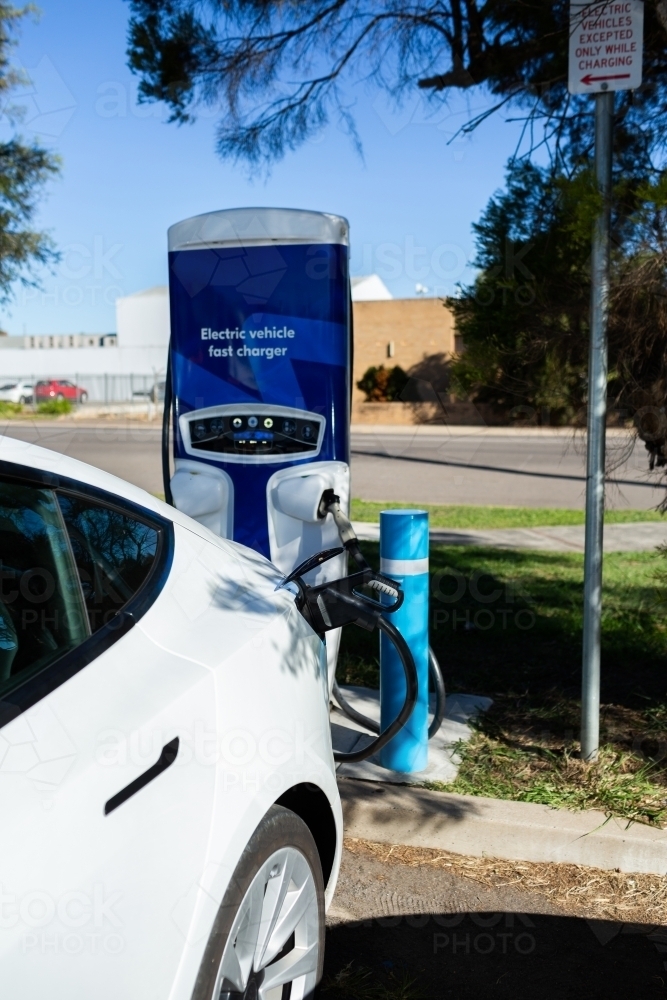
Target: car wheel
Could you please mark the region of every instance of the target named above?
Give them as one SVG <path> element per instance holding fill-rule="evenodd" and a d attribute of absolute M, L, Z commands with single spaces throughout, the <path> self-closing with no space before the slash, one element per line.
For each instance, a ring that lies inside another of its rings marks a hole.
<path fill-rule="evenodd" d="M 19 404 L 22 405 L 26 405 L 28 401 L 27 397 L 22 395 L 19 399 Z"/>
<path fill-rule="evenodd" d="M 306 824 L 291 811 L 274 805 L 265 816 L 245 849 L 235 870 L 215 920 L 200 969 L 192 1000 L 285 1000 L 304 1000 L 311 997 L 321 976 L 324 951 L 324 887 L 320 860 L 314 840 Z"/>
<path fill-rule="evenodd" d="M 59 401 L 63 401 L 65 397 L 64 396 L 62 393 L 58 393 L 56 396 L 56 400 Z"/>
<path fill-rule="evenodd" d="M 86 391 L 82 391 L 79 397 L 80 403 L 86 403 L 88 399 L 88 395 Z"/>

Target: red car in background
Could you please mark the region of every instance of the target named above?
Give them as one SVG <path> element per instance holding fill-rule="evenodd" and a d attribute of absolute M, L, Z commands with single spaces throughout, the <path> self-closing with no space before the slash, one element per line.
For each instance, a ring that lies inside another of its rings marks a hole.
<path fill-rule="evenodd" d="M 85 403 L 88 398 L 88 394 L 86 390 L 67 380 L 49 380 L 47 381 L 36 381 L 34 388 L 34 393 L 36 402 L 44 402 L 52 399 L 59 400 L 67 400 L 79 403 Z"/>

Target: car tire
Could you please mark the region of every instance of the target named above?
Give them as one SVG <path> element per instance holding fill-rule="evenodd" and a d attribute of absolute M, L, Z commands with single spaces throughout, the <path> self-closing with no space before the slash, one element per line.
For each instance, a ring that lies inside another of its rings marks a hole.
<path fill-rule="evenodd" d="M 296 814 L 280 806 L 272 806 L 254 832 L 237 865 L 213 924 L 191 1000 L 240 1000 L 251 996 L 257 1000 L 278 1000 L 293 993 L 292 1000 L 311 998 L 322 973 L 325 928 L 324 887 L 320 858 L 310 830 Z M 290 900 L 286 895 L 290 884 L 300 891 L 292 890 Z"/>
<path fill-rule="evenodd" d="M 88 395 L 87 392 L 83 391 L 80 393 L 79 400 L 81 404 L 86 403 L 88 399 Z"/>
<path fill-rule="evenodd" d="M 63 394 L 62 393 L 58 393 L 56 396 L 56 400 L 60 402 L 60 401 L 64 401 L 65 398 Z"/>
<path fill-rule="evenodd" d="M 28 398 L 23 395 L 19 397 L 19 404 L 22 405 L 26 405 L 28 401 Z"/>

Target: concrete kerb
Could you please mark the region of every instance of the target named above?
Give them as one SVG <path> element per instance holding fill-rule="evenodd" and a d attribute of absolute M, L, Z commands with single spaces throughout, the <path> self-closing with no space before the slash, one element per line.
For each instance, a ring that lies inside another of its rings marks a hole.
<path fill-rule="evenodd" d="M 435 849 L 477 857 L 494 857 L 515 861 L 568 863 L 630 873 L 647 873 L 663 875 L 667 872 L 667 831 L 607 816 L 597 810 L 573 812 L 541 805 L 430 791 L 422 788 L 389 785 L 343 778 L 338 781 L 343 806 L 346 836 L 383 843 Z"/>

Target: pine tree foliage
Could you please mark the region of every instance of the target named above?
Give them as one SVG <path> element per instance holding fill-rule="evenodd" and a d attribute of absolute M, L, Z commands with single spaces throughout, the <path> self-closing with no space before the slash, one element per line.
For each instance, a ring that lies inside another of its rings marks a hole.
<path fill-rule="evenodd" d="M 458 391 L 507 413 L 529 413 L 545 424 L 581 419 L 586 404 L 590 297 L 590 257 L 592 222 L 601 205 L 589 171 L 584 168 L 572 175 L 539 167 L 525 161 L 513 161 L 508 168 L 505 189 L 493 196 L 475 227 L 479 276 L 450 302 L 466 350 L 452 364 L 452 375 Z M 609 332 L 609 405 L 622 417 L 636 415 L 640 434 L 647 442 L 663 440 L 667 431 L 664 407 L 667 396 L 667 177 L 660 175 L 655 183 L 618 176 L 614 199 Z"/>
<path fill-rule="evenodd" d="M 12 104 L 12 95 L 17 87 L 25 82 L 24 77 L 12 67 L 11 54 L 21 20 L 35 11 L 31 6 L 18 8 L 0 2 L 0 97 L 4 119 L 13 126 L 16 133 L 9 141 L 0 142 L 0 302 L 6 302 L 11 296 L 12 287 L 17 280 L 25 284 L 36 284 L 35 273 L 38 266 L 52 264 L 58 257 L 49 234 L 34 229 L 33 224 L 38 201 L 46 181 L 59 171 L 59 161 L 56 157 L 37 143 L 22 140 L 16 128 L 20 125 L 21 108 Z"/>
<path fill-rule="evenodd" d="M 140 78 L 139 91 L 141 100 L 166 102 L 175 121 L 191 120 L 202 102 L 219 108 L 218 148 L 221 155 L 256 162 L 275 160 L 316 133 L 333 118 L 355 135 L 351 93 L 358 82 L 384 91 L 399 103 L 406 93 L 420 87 L 437 105 L 453 92 L 477 88 L 493 98 L 489 110 L 512 106 L 525 119 L 531 145 L 573 143 L 585 152 L 591 141 L 589 99 L 569 95 L 566 87 L 570 0 L 315 0 L 128 0 L 131 12 L 128 55 L 130 67 Z M 631 150 L 663 151 L 667 133 L 667 0 L 645 0 L 644 87 L 638 92 L 619 95 L 619 144 Z"/>

